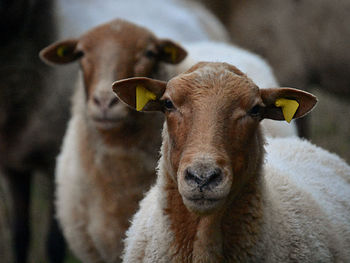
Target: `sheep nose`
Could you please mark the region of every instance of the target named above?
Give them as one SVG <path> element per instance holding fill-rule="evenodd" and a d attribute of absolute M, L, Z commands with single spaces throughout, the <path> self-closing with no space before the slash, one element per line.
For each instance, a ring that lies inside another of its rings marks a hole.
<path fill-rule="evenodd" d="M 188 185 L 199 188 L 202 193 L 204 187 L 206 189 L 211 189 L 216 187 L 221 182 L 223 178 L 221 169 L 216 167 L 212 167 L 203 169 L 202 167 L 198 166 L 196 167 L 190 167 L 185 170 L 185 180 Z"/>
<path fill-rule="evenodd" d="M 102 109 L 107 109 L 111 108 L 118 103 L 118 98 L 113 94 L 110 95 L 112 96 L 96 95 L 96 93 L 93 97 L 93 101 L 95 105 L 96 106 Z"/>

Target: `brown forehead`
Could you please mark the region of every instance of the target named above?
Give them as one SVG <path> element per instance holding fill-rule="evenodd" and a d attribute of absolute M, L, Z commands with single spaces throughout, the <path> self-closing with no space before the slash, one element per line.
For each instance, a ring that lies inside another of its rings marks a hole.
<path fill-rule="evenodd" d="M 82 35 L 79 41 L 79 47 L 85 50 L 100 46 L 106 43 L 114 43 L 119 46 L 135 49 L 144 48 L 148 43 L 155 42 L 156 38 L 153 33 L 148 30 L 147 29 L 125 21 L 123 20 L 117 19 L 109 23 L 104 24 L 93 29 Z"/>
<path fill-rule="evenodd" d="M 259 100 L 259 89 L 248 77 L 236 68 L 230 65 L 223 63 L 199 63 L 186 72 L 171 80 L 168 84 L 166 94 L 168 96 L 178 105 L 188 102 L 194 105 L 198 102 L 201 103 L 212 103 L 233 104 L 238 103 L 244 107 L 242 104 L 247 104 L 247 107 Z"/>

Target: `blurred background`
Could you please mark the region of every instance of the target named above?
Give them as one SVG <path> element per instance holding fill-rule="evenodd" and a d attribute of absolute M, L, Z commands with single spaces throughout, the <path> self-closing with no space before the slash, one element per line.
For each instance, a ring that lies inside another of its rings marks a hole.
<path fill-rule="evenodd" d="M 227 29 L 233 43 L 261 55 L 270 63 L 281 85 L 304 89 L 318 96 L 318 105 L 307 120 L 301 122 L 301 132 L 315 144 L 337 154 L 350 164 L 350 51 L 350 0 L 290 0 L 286 1 L 274 0 L 191 0 L 201 3 L 214 13 Z M 66 125 L 56 125 L 67 121 L 69 106 L 59 99 L 49 107 L 64 107 L 65 111 L 59 116 L 49 116 L 38 113 L 34 119 L 27 117 L 30 113 L 39 111 L 36 107 L 47 94 L 38 98 L 31 93 L 32 86 L 40 90 L 50 81 L 44 77 L 50 75 L 50 69 L 39 61 L 38 52 L 44 47 L 56 40 L 55 35 L 56 26 L 52 21 L 55 11 L 49 0 L 0 0 L 0 27 L 1 31 L 0 72 L 0 160 L 1 167 L 0 184 L 0 262 L 15 262 L 11 243 L 14 238 L 9 227 L 17 220 L 11 215 L 14 205 L 10 196 L 11 186 L 8 175 L 4 175 L 14 167 L 22 167 L 12 176 L 23 185 L 28 184 L 27 194 L 32 200 L 30 205 L 29 220 L 32 235 L 30 241 L 29 262 L 48 262 L 45 247 L 48 229 L 52 222 L 52 212 L 53 178 L 45 174 L 52 171 L 52 167 L 38 170 L 30 176 L 31 185 L 25 172 L 29 169 L 26 165 L 18 165 L 19 160 L 37 161 L 42 168 L 48 163 L 52 163 L 59 149 L 60 140 L 51 141 L 49 127 L 63 135 Z M 40 145 L 32 130 L 41 126 L 43 137 L 50 141 L 50 154 L 42 155 L 42 148 L 37 149 Z M 65 258 L 65 262 L 78 262 L 69 252 Z M 23 148 L 33 148 L 28 156 L 24 154 Z M 62 87 L 52 85 L 54 90 Z M 41 120 L 49 120 L 43 124 Z M 19 140 L 22 145 L 17 147 Z"/>

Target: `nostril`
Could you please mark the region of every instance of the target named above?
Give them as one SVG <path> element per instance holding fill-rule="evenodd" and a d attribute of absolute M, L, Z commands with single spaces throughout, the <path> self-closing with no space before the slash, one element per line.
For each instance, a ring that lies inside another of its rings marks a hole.
<path fill-rule="evenodd" d="M 185 179 L 188 183 L 192 184 L 194 183 L 200 185 L 202 183 L 202 179 L 196 175 L 194 171 L 193 171 L 189 168 L 187 169 L 186 170 Z"/>
<path fill-rule="evenodd" d="M 185 172 L 185 181 L 190 185 L 192 185 L 200 188 L 201 192 L 204 188 L 211 188 L 215 187 L 221 182 L 223 177 L 221 169 L 217 168 L 208 169 L 208 168 L 204 170 L 200 169 L 195 169 L 187 168 Z"/>
<path fill-rule="evenodd" d="M 108 106 L 110 108 L 114 106 L 114 105 L 118 103 L 118 99 L 116 96 L 114 99 L 113 97 Z"/>
<path fill-rule="evenodd" d="M 222 178 L 222 174 L 221 169 L 217 168 L 212 171 L 208 173 L 207 179 L 204 185 L 216 185 L 221 182 Z"/>

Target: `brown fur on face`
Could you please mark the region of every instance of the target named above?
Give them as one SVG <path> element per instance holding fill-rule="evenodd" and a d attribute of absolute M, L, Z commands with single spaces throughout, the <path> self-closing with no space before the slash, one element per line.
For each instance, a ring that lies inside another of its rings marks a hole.
<path fill-rule="evenodd" d="M 155 63 L 154 59 L 146 57 L 146 51 L 151 51 L 156 52 L 156 38 L 149 30 L 119 19 L 110 23 L 102 25 L 84 34 L 79 40 L 76 49 L 84 54 L 81 60 L 81 66 L 84 73 L 84 78 L 86 87 L 89 94 L 92 92 L 94 85 L 104 75 L 109 75 L 109 79 L 113 80 L 131 77 L 132 76 L 149 76 Z"/>
<path fill-rule="evenodd" d="M 207 67 L 203 64 L 195 67 L 177 78 L 171 80 L 162 99 L 170 99 L 173 103 L 176 110 L 166 112 L 166 118 L 169 137 L 169 158 L 172 168 L 177 176 L 176 180 L 179 185 L 179 190 L 181 194 L 188 192 L 184 178 L 184 170 L 195 162 L 210 162 L 221 168 L 224 174 L 223 182 L 227 184 L 218 194 L 218 198 L 225 198 L 231 187 L 235 187 L 241 180 L 245 181 L 247 168 L 245 164 L 250 163 L 254 156 L 253 149 L 259 149 L 260 132 L 258 128 L 259 119 L 251 117 L 247 112 L 257 104 L 262 104 L 258 88 L 242 73 L 231 66 L 218 64 L 217 67 L 223 67 L 218 76 L 215 72 L 219 71 L 214 67 Z M 251 166 L 256 168 L 259 162 Z"/>

